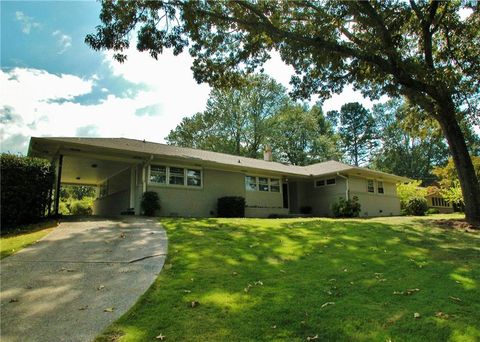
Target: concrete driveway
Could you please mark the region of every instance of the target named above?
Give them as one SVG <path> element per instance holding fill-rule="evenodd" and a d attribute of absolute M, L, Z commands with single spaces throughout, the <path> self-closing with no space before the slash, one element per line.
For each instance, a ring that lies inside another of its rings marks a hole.
<path fill-rule="evenodd" d="M 167 239 L 165 231 L 155 219 L 132 217 L 117 219 L 84 218 L 69 222 L 63 222 L 52 232 L 36 244 L 2 260 L 0 273 L 1 279 L 1 341 L 90 341 L 110 323 L 125 313 L 148 288 L 162 269 L 167 251 Z"/>

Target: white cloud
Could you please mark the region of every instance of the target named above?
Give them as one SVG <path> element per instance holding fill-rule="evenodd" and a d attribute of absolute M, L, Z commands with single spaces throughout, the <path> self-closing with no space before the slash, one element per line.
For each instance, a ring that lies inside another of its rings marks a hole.
<path fill-rule="evenodd" d="M 65 34 L 58 30 L 57 30 L 52 33 L 52 36 L 57 38 L 57 44 L 60 50 L 56 53 L 59 54 L 63 54 L 67 49 L 71 47 L 72 43 L 72 37 L 66 34 Z"/>
<path fill-rule="evenodd" d="M 26 34 L 30 33 L 32 28 L 38 28 L 41 26 L 40 23 L 36 22 L 33 17 L 28 16 L 26 15 L 21 11 L 17 11 L 16 10 L 15 15 L 16 20 L 20 22 L 22 26 L 22 32 Z"/>

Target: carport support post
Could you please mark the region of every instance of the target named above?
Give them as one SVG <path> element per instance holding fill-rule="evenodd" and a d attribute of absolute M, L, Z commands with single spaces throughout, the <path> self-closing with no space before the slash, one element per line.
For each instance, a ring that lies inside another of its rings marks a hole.
<path fill-rule="evenodd" d="M 63 155 L 59 155 L 59 157 L 57 163 L 57 171 L 56 175 L 57 177 L 56 182 L 55 193 L 54 212 L 57 217 L 59 213 L 60 189 L 61 185 L 62 163 L 63 165 Z"/>

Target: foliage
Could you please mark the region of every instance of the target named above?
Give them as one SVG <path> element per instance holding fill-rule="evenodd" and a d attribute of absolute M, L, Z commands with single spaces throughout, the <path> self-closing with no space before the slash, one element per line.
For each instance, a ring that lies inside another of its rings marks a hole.
<path fill-rule="evenodd" d="M 371 167 L 381 171 L 411 178 L 422 180 L 423 184 L 431 184 L 436 178 L 432 173 L 432 167 L 446 164 L 449 152 L 444 138 L 437 123 L 431 120 L 419 120 L 417 115 L 413 115 L 414 111 L 409 107 L 407 100 L 391 100 L 385 103 L 373 105 L 373 114 L 379 133 L 379 139 L 380 147 L 375 153 Z"/>
<path fill-rule="evenodd" d="M 170 132 L 166 139 L 168 143 L 180 146 L 197 148 L 257 158 L 261 155 L 262 147 L 266 144 L 269 131 L 268 121 L 288 100 L 285 88 L 274 80 L 265 75 L 253 75 L 244 79 L 241 85 L 235 88 L 221 89 L 212 89 L 205 112 L 196 114 L 191 118 L 184 118 L 176 128 Z"/>
<path fill-rule="evenodd" d="M 312 207 L 310 206 L 301 206 L 300 208 L 300 212 L 301 214 L 305 214 L 308 215 L 312 213 Z"/>
<path fill-rule="evenodd" d="M 339 123 L 337 128 L 341 141 L 343 150 L 348 161 L 356 166 L 370 162 L 371 153 L 376 145 L 375 122 L 372 114 L 359 103 L 356 102 L 344 104 L 341 108 L 340 112 L 331 111 L 328 115 L 333 122 Z"/>
<path fill-rule="evenodd" d="M 446 188 L 441 188 L 440 193 L 445 200 L 450 203 L 456 208 L 463 209 L 464 205 L 463 196 L 461 188 L 459 184 L 458 180 L 454 180 L 452 185 L 450 187 Z"/>
<path fill-rule="evenodd" d="M 432 172 L 439 180 L 440 188 L 447 189 L 455 185 L 456 182 L 458 182 L 458 173 L 455 165 L 452 158 L 449 158 L 447 164 L 443 167 L 435 167 Z M 476 176 L 479 181 L 480 179 L 480 156 L 471 156 L 472 163 L 474 167 Z"/>
<path fill-rule="evenodd" d="M 358 217 L 361 211 L 361 206 L 358 200 L 358 197 L 354 196 L 353 198 L 346 200 L 342 197 L 339 198 L 338 201 L 332 204 L 332 210 L 335 217 L 340 217 L 347 218 Z"/>
<path fill-rule="evenodd" d="M 397 185 L 397 194 L 400 199 L 402 209 L 404 209 L 409 201 L 414 198 L 424 198 L 427 194 L 427 189 L 421 186 L 421 181 L 414 181 L 407 183 L 402 183 Z"/>
<path fill-rule="evenodd" d="M 295 1 L 192 1 L 144 2 L 107 1 L 102 2 L 101 23 L 95 34 L 88 35 L 85 40 L 94 49 L 110 49 L 115 51 L 115 59 L 125 61 L 124 49 L 128 49 L 131 37 L 130 32 L 137 29 L 137 49 L 149 52 L 155 59 L 166 48 L 172 48 L 175 55 L 181 53 L 187 46 L 194 60 L 192 68 L 196 80 L 218 86 L 238 84 L 238 76 L 255 71 L 269 59 L 271 50 L 277 50 L 283 61 L 293 67 L 295 74 L 291 80 L 293 96 L 307 98 L 316 93 L 323 99 L 340 92 L 349 83 L 374 100 L 383 95 L 394 97 L 406 96 L 412 104 L 432 119 L 438 121 L 455 161 L 465 199 L 467 220 L 480 225 L 480 186 L 475 176 L 461 124 L 479 124 L 480 90 L 480 36 L 478 32 L 480 17 L 475 2 L 423 1 L 331 1 L 327 2 Z M 466 10 L 467 15 L 462 18 L 459 14 L 460 10 Z"/>
<path fill-rule="evenodd" d="M 245 198 L 237 196 L 225 196 L 227 197 L 222 197 L 218 199 L 217 204 L 217 211 L 218 217 L 245 217 Z"/>
<path fill-rule="evenodd" d="M 1 222 L 2 230 L 8 230 L 20 224 L 32 223 L 40 221 L 46 214 L 50 200 L 49 195 L 53 186 L 54 178 L 54 171 L 52 165 L 46 160 L 9 154 L 2 154 L 1 157 Z"/>
<path fill-rule="evenodd" d="M 132 341 L 155 341 L 155 337 L 162 334 L 166 341 L 308 341 L 307 336 L 312 341 L 476 341 L 479 335 L 480 303 L 477 284 L 480 277 L 480 258 L 474 257 L 480 242 L 480 235 L 457 230 L 441 228 L 436 219 L 461 219 L 463 215 L 437 215 L 433 217 L 416 217 L 336 220 L 332 219 L 162 219 L 161 223 L 167 231 L 169 251 L 164 268 L 156 280 L 130 311 L 108 327 L 97 341 Z M 199 305 L 192 309 L 191 301 L 199 301 Z M 415 312 L 422 314 L 420 320 L 413 317 Z M 417 289 L 416 293 L 406 293 L 407 289 Z"/>
<path fill-rule="evenodd" d="M 307 165 L 332 159 L 337 160 L 342 156 L 338 145 L 338 138 L 335 134 L 330 123 L 326 119 L 319 104 L 316 105 L 309 109 L 305 106 L 290 103 L 284 106 L 270 121 L 270 129 L 269 140 L 276 160 L 289 163 L 295 165 Z"/>
<path fill-rule="evenodd" d="M 160 200 L 157 192 L 151 191 L 147 191 L 143 193 L 141 203 L 141 207 L 144 213 L 144 215 L 149 216 L 155 216 L 156 211 L 161 209 Z"/>
<path fill-rule="evenodd" d="M 93 207 L 96 194 L 96 189 L 94 186 L 78 185 L 61 185 L 60 196 L 59 213 L 63 215 L 93 215 Z"/>
<path fill-rule="evenodd" d="M 416 197 L 409 199 L 405 206 L 405 210 L 407 215 L 422 216 L 424 216 L 428 208 L 427 200 L 423 197 Z"/>
<path fill-rule="evenodd" d="M 438 208 L 428 208 L 426 212 L 424 213 L 427 215 L 439 214 L 440 212 Z"/>

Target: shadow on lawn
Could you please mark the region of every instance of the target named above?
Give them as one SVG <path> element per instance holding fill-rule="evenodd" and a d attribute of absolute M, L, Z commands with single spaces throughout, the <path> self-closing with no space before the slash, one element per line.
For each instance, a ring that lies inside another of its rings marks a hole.
<path fill-rule="evenodd" d="M 459 232 L 448 232 L 419 225 L 415 222 L 395 225 L 354 220 L 289 219 L 277 220 L 168 219 L 163 221 L 168 231 L 170 246 L 166 267 L 152 287 L 129 313 L 110 329 L 110 333 L 121 331 L 129 332 L 142 340 L 150 340 L 162 331 L 170 340 L 215 341 L 240 340 L 304 340 L 318 335 L 318 340 L 350 341 L 355 340 L 403 340 L 414 341 L 459 339 L 472 340 L 480 338 L 478 285 L 480 260 L 479 237 Z M 188 306 L 194 300 L 201 304 L 194 308 Z M 417 320 L 413 316 L 417 311 L 421 315 Z"/>

